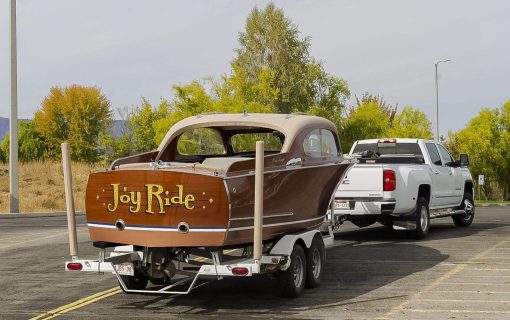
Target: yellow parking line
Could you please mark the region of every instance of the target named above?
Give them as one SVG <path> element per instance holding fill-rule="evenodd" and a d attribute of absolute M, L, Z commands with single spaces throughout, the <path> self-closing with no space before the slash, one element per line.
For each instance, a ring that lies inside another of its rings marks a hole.
<path fill-rule="evenodd" d="M 193 259 L 193 261 L 202 262 L 204 262 L 208 260 L 209 258 L 202 257 L 198 257 L 198 258 Z M 231 249 L 227 250 L 224 250 L 223 252 L 224 254 L 228 254 L 233 252 L 237 250 L 238 249 Z"/>
<path fill-rule="evenodd" d="M 76 301 L 60 307 L 44 313 L 30 319 L 31 320 L 35 320 L 50 319 L 66 313 L 73 310 L 80 308 L 116 294 L 122 291 L 120 288 L 116 287 L 111 289 L 103 291 L 82 299 Z"/>

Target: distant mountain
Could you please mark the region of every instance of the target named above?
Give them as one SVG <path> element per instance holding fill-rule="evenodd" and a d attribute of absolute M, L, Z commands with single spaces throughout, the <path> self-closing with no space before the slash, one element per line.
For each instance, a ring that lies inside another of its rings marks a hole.
<path fill-rule="evenodd" d="M 9 118 L 0 117 L 0 142 L 4 139 L 5 135 L 9 132 Z M 23 121 L 27 122 L 31 120 L 27 119 L 19 119 L 21 121 Z"/>
<path fill-rule="evenodd" d="M 123 120 L 114 120 L 112 128 L 112 132 L 114 137 L 116 138 L 120 137 L 124 132 L 125 134 L 126 128 L 125 121 Z M 0 142 L 4 139 L 5 135 L 9 132 L 9 118 L 0 117 Z M 27 122 L 31 120 L 29 119 L 20 119 L 20 121 L 25 121 Z"/>
<path fill-rule="evenodd" d="M 9 119 L 7 118 L 0 117 L 0 141 L 2 141 L 5 135 L 9 130 Z"/>

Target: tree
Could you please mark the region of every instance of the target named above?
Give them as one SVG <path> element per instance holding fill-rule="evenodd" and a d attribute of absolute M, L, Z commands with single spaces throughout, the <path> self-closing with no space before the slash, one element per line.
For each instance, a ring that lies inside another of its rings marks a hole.
<path fill-rule="evenodd" d="M 458 152 L 468 154 L 470 158 L 470 171 L 474 178 L 481 174 L 485 175 L 487 187 L 493 182 L 497 183 L 501 181 L 498 173 L 501 163 L 505 163 L 500 148 L 500 136 L 501 138 L 499 111 L 495 109 L 484 108 L 479 112 L 477 116 L 471 119 L 464 129 L 460 130 L 457 134 L 457 138 Z M 500 177 L 506 180 L 507 177 Z"/>
<path fill-rule="evenodd" d="M 1 163 L 5 163 L 8 161 L 8 157 L 9 141 L 6 135 L 0 144 L 0 161 Z"/>
<path fill-rule="evenodd" d="M 18 157 L 20 162 L 25 163 L 32 161 L 39 160 L 43 160 L 45 149 L 46 151 L 46 146 L 44 141 L 40 134 L 36 131 L 34 121 L 19 121 Z M 5 159 L 1 162 L 4 162 L 8 160 L 10 138 L 8 132 L 4 138 L 0 147 L 0 153 L 5 155 Z"/>
<path fill-rule="evenodd" d="M 158 143 L 163 139 L 169 128 L 182 119 L 195 115 L 203 113 L 240 113 L 245 111 L 251 113 L 267 113 L 271 112 L 271 106 L 263 103 L 272 99 L 276 92 L 269 82 L 272 77 L 268 71 L 262 71 L 259 76 L 259 81 L 256 86 L 252 86 L 244 82 L 245 78 L 235 75 L 222 77 L 220 81 L 215 81 L 211 79 L 207 79 L 201 82 L 195 81 L 187 85 L 173 87 L 174 93 L 174 97 L 170 103 L 170 107 L 171 111 L 168 115 L 157 120 L 154 125 L 155 131 L 155 141 Z"/>
<path fill-rule="evenodd" d="M 392 122 L 392 126 L 388 130 L 385 135 L 389 137 L 411 138 L 432 139 L 433 137 L 431 129 L 431 122 L 427 118 L 426 114 L 421 111 L 408 106 L 403 109 L 400 113 L 395 116 Z"/>
<path fill-rule="evenodd" d="M 278 91 L 272 102 L 273 111 L 278 113 L 305 112 L 318 113 L 322 110 L 329 110 L 325 113 L 328 117 L 341 114 L 345 101 L 350 94 L 345 81 L 326 73 L 321 63 L 312 58 L 310 54 L 310 37 L 301 38 L 298 28 L 289 18 L 285 17 L 283 10 L 276 8 L 272 2 L 263 9 L 254 8 L 246 20 L 245 31 L 239 34 L 239 41 L 240 47 L 236 51 L 237 55 L 231 63 L 233 73 L 246 78 L 246 82 L 256 86 L 259 81 L 261 72 L 268 70 L 273 75 L 272 86 Z M 265 104 L 268 101 L 259 101 Z"/>
<path fill-rule="evenodd" d="M 383 137 L 390 126 L 390 121 L 388 116 L 376 101 L 369 101 L 367 102 L 361 102 L 361 104 L 351 109 L 343 124 L 343 128 L 340 132 L 340 138 L 343 152 L 348 152 L 355 141 L 358 140 Z"/>
<path fill-rule="evenodd" d="M 39 110 L 35 112 L 34 120 L 36 128 L 46 142 L 47 146 L 45 154 L 48 158 L 56 159 L 60 157 L 60 144 L 65 141 L 69 141 L 72 152 L 71 156 L 73 160 L 89 162 L 96 162 L 99 158 L 98 148 L 100 135 L 107 132 L 111 124 L 111 118 L 110 103 L 98 87 L 88 87 L 77 85 L 73 85 L 65 88 L 55 87 L 51 88 L 49 94 L 43 101 Z"/>

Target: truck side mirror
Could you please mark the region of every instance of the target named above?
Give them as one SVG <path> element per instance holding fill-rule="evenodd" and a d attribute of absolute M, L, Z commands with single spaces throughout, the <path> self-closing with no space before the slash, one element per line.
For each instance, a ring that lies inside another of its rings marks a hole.
<path fill-rule="evenodd" d="M 459 160 L 461 168 L 462 167 L 468 167 L 469 165 L 469 156 L 466 154 L 460 154 L 460 160 Z"/>

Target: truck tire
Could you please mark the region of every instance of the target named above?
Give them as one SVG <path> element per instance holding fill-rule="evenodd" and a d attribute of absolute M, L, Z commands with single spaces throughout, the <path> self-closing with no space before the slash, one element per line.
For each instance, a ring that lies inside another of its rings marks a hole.
<path fill-rule="evenodd" d="M 277 276 L 279 284 L 280 292 L 283 297 L 292 298 L 300 296 L 305 286 L 306 280 L 306 256 L 302 246 L 296 243 L 294 247 L 290 256 L 290 265 L 288 269 L 284 271 L 279 271 Z"/>
<path fill-rule="evenodd" d="M 470 193 L 464 193 L 464 195 L 461 206 L 458 209 L 463 210 L 467 213 L 465 214 L 461 214 L 452 216 L 452 220 L 453 220 L 456 226 L 462 227 L 466 227 L 471 225 L 474 219 L 475 211 L 475 207 L 473 197 Z"/>
<path fill-rule="evenodd" d="M 428 203 L 426 199 L 420 196 L 417 201 L 416 209 L 415 213 L 416 229 L 411 232 L 411 236 L 416 239 L 424 239 L 427 235 L 429 231 L 430 225 L 430 219 Z"/>
<path fill-rule="evenodd" d="M 148 283 L 149 277 L 143 274 L 138 269 L 134 269 L 134 276 L 120 275 L 121 278 L 124 283 L 124 284 L 128 290 L 141 290 L 145 289 Z M 130 294 L 130 292 L 126 292 L 126 291 L 119 282 L 119 285 L 124 292 Z"/>
<path fill-rule="evenodd" d="M 325 262 L 325 253 L 324 242 L 320 236 L 316 235 L 313 240 L 310 248 L 306 250 L 306 279 L 305 288 L 315 288 L 320 286 L 321 281 L 322 269 Z"/>

